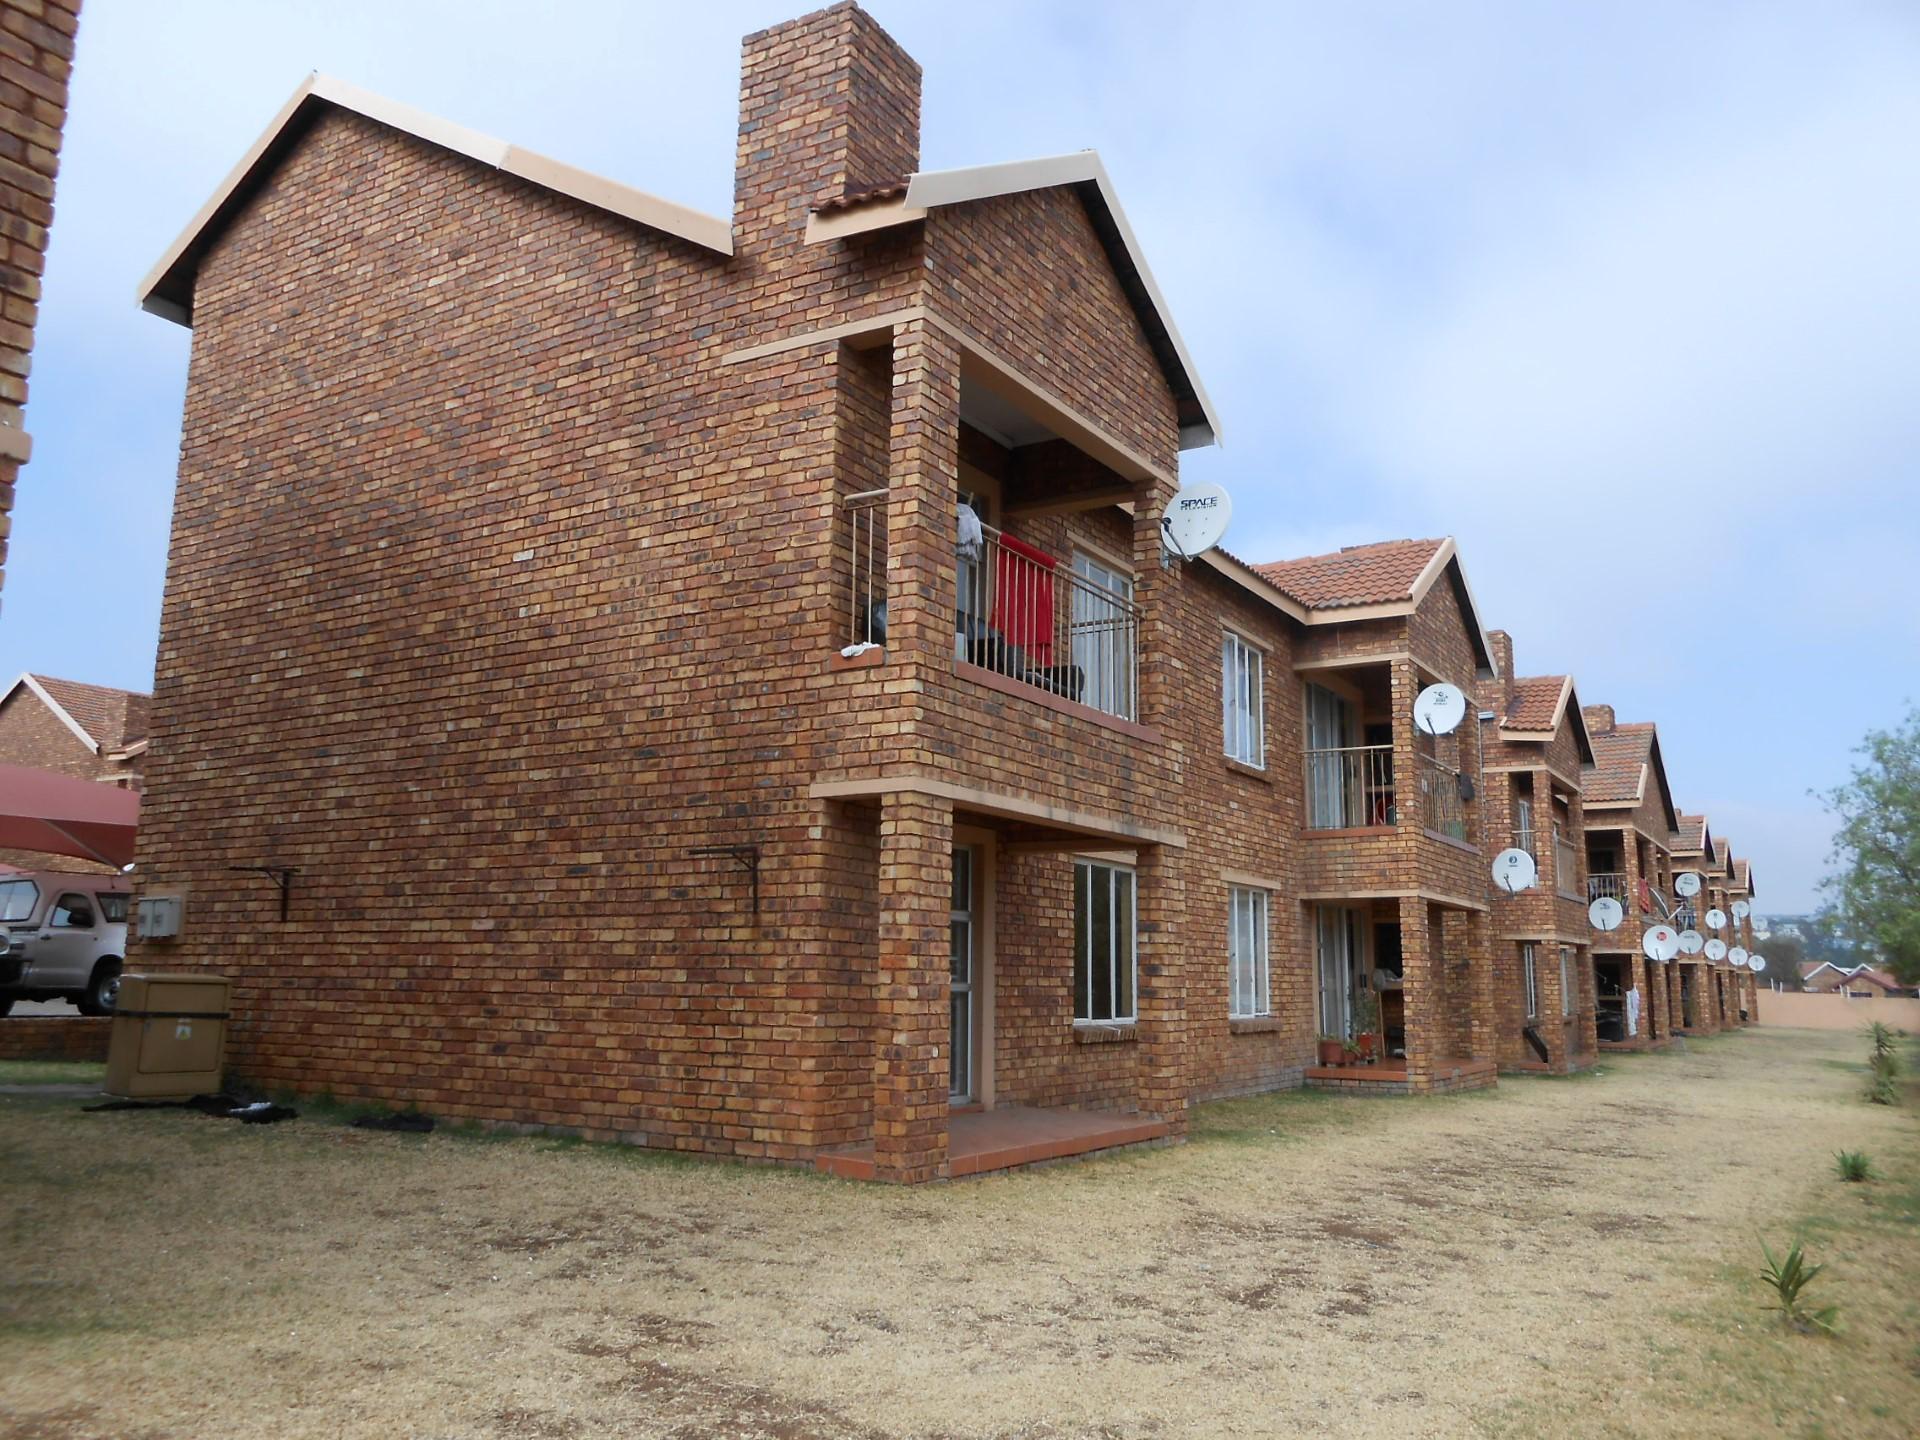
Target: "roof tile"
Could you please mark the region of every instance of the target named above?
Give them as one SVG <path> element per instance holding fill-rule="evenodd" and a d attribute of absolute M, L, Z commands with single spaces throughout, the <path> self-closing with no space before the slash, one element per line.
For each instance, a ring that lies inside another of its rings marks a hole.
<path fill-rule="evenodd" d="M 1446 541 L 1438 539 L 1421 540 L 1399 540 L 1344 548 L 1336 553 L 1256 565 L 1255 572 L 1311 610 L 1411 601 L 1414 585 Z"/>

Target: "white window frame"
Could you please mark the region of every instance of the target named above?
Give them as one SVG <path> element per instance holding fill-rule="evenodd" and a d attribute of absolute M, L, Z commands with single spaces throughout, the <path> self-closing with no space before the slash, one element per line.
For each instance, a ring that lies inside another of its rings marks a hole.
<path fill-rule="evenodd" d="M 1575 968 L 1573 962 L 1573 947 L 1562 945 L 1560 951 L 1562 1012 L 1563 1018 L 1571 1018 L 1575 1011 L 1573 992 L 1575 977 Z"/>
<path fill-rule="evenodd" d="M 1078 858 L 1074 865 L 1074 913 L 1073 1015 L 1076 1024 L 1132 1024 L 1138 1019 L 1137 950 L 1137 878 L 1131 867 Z M 1097 886 L 1105 886 L 1109 917 L 1107 955 L 1094 955 L 1093 898 Z M 1092 979 L 1095 962 L 1104 963 L 1109 971 L 1110 1014 L 1092 1015 Z M 1123 893 L 1126 901 L 1124 926 L 1118 923 Z M 1124 975 L 1126 1003 L 1123 1011 L 1120 1002 Z"/>
<path fill-rule="evenodd" d="M 1269 938 L 1270 895 L 1264 888 L 1229 886 L 1228 945 L 1229 969 L 1229 1019 L 1269 1018 L 1272 1014 Z"/>
<path fill-rule="evenodd" d="M 1539 1019 L 1536 956 L 1536 945 L 1531 942 L 1522 942 L 1521 949 L 1522 971 L 1526 1018 L 1531 1021 Z"/>
<path fill-rule="evenodd" d="M 1137 662 L 1138 633 L 1123 630 L 1124 644 L 1112 629 L 1116 617 L 1132 605 L 1135 587 L 1133 573 L 1078 545 L 1071 552 L 1070 569 L 1081 584 L 1070 585 L 1069 660 L 1083 672 L 1083 703 L 1129 722 L 1137 718 L 1138 681 Z"/>
<path fill-rule="evenodd" d="M 1260 649 L 1230 629 L 1224 632 L 1222 648 L 1222 705 L 1223 751 L 1229 759 L 1256 769 L 1265 769 L 1264 691 L 1264 655 Z"/>

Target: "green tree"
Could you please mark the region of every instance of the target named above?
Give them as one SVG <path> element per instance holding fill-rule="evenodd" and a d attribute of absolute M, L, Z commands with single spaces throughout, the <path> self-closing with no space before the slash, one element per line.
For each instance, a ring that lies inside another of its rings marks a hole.
<path fill-rule="evenodd" d="M 1855 753 L 1863 757 L 1848 781 L 1826 794 L 1825 801 L 1840 821 L 1833 856 L 1840 869 L 1825 882 L 1853 936 L 1876 951 L 1904 984 L 1920 984 L 1920 707 L 1913 707 L 1899 728 L 1869 732 Z"/>
<path fill-rule="evenodd" d="M 1803 988 L 1799 966 L 1808 958 L 1807 949 L 1798 937 L 1781 931 L 1758 943 L 1768 962 L 1768 968 L 1759 978 L 1764 989 L 1778 982 L 1781 989 L 1800 992 Z"/>

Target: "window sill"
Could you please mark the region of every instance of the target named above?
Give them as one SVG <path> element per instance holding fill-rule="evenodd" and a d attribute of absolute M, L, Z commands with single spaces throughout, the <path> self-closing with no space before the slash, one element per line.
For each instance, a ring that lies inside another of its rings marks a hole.
<path fill-rule="evenodd" d="M 1083 1045 L 1090 1044 L 1125 1043 L 1138 1041 L 1138 1034 L 1135 1022 L 1089 1022 L 1076 1020 L 1072 1026 L 1073 1043 Z"/>
<path fill-rule="evenodd" d="M 1305 828 L 1302 833 L 1308 840 L 1345 838 L 1394 834 L 1399 827 L 1392 825 L 1330 828 Z"/>
<path fill-rule="evenodd" d="M 1253 1017 L 1229 1018 L 1229 1028 L 1231 1035 L 1245 1035 L 1279 1033 L 1284 1027 L 1283 1021 L 1277 1016 L 1259 1016 Z"/>
<path fill-rule="evenodd" d="M 877 668 L 885 663 L 886 653 L 884 648 L 876 647 L 851 656 L 836 652 L 829 657 L 828 672 L 873 668 Z"/>
<path fill-rule="evenodd" d="M 1229 756 L 1222 756 L 1223 762 L 1229 772 L 1270 785 L 1274 783 L 1270 772 L 1264 768 L 1252 765 Z"/>

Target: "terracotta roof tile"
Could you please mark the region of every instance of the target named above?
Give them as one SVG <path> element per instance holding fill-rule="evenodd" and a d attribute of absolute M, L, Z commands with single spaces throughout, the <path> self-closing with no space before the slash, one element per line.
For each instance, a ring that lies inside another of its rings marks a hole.
<path fill-rule="evenodd" d="M 1654 727 L 1649 723 L 1618 724 L 1613 730 L 1590 735 L 1596 762 L 1591 780 L 1583 785 L 1584 800 L 1589 804 L 1632 802 L 1640 796 L 1642 773 L 1650 759 Z"/>
<path fill-rule="evenodd" d="M 1719 838 L 1715 838 L 1712 845 L 1712 861 L 1717 870 L 1724 873 L 1730 871 L 1730 842 Z"/>
<path fill-rule="evenodd" d="M 1683 813 L 1679 816 L 1680 828 L 1673 833 L 1671 842 L 1674 853 L 1703 853 L 1707 818 L 1703 815 L 1688 815 Z"/>
<path fill-rule="evenodd" d="M 73 719 L 103 750 L 118 750 L 146 738 L 150 695 L 35 674 L 33 678 Z"/>
<path fill-rule="evenodd" d="M 1257 573 L 1310 610 L 1390 603 L 1411 600 L 1414 585 L 1446 541 L 1434 540 L 1399 540 L 1345 548 L 1335 553 L 1253 566 Z"/>
<path fill-rule="evenodd" d="M 904 196 L 908 187 L 908 181 L 902 178 L 844 193 L 821 202 L 814 207 L 816 213 L 829 213 L 853 209 L 864 205 Z"/>
<path fill-rule="evenodd" d="M 1503 728 L 1532 731 L 1550 730 L 1556 722 L 1556 711 L 1567 684 L 1566 676 L 1545 676 L 1515 679 L 1513 695 L 1501 722 Z"/>

